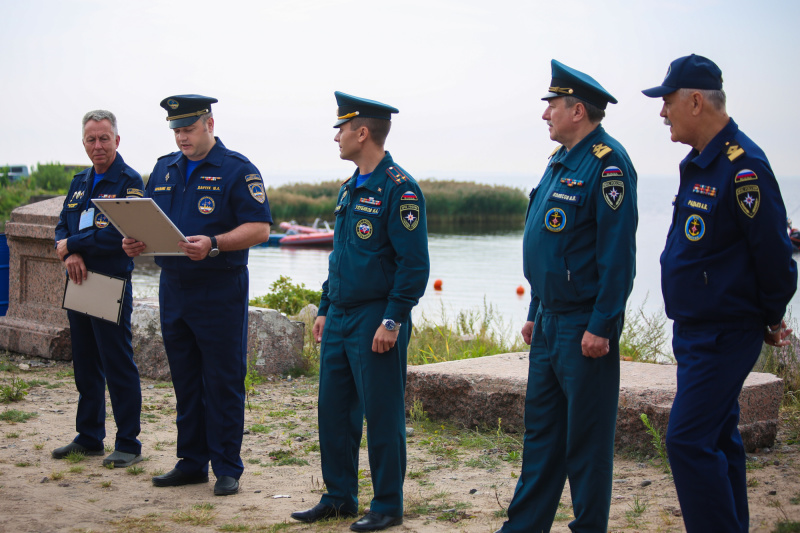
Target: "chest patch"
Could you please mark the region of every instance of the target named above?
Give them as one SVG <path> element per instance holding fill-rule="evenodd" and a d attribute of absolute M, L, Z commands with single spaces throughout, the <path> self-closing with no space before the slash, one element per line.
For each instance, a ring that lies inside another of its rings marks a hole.
<path fill-rule="evenodd" d="M 159 186 L 154 188 L 154 193 L 165 192 L 170 192 L 174 186 L 170 185 L 168 186 Z"/>
<path fill-rule="evenodd" d="M 583 180 L 579 180 L 568 178 L 561 178 L 559 182 L 566 185 L 569 187 L 581 187 L 585 184 Z"/>
<path fill-rule="evenodd" d="M 613 210 L 617 210 L 622 204 L 624 196 L 624 182 L 620 180 L 610 180 L 603 182 L 602 187 L 603 196 L 606 202 Z"/>
<path fill-rule="evenodd" d="M 99 212 L 98 213 L 95 217 L 95 219 L 94 223 L 96 227 L 100 229 L 104 228 L 108 226 L 109 222 L 107 218 L 103 213 Z"/>
<path fill-rule="evenodd" d="M 255 200 L 262 204 L 266 201 L 266 197 L 263 184 L 260 180 L 258 181 L 254 181 L 247 183 L 248 188 L 251 195 Z"/>
<path fill-rule="evenodd" d="M 376 206 L 380 206 L 382 202 L 381 200 L 376 200 L 374 197 L 364 198 L 363 197 L 359 199 L 359 202 L 364 204 Z"/>
<path fill-rule="evenodd" d="M 202 214 L 206 215 L 210 214 L 214 211 L 215 207 L 215 203 L 213 199 L 209 196 L 203 196 L 198 202 L 198 211 Z"/>
<path fill-rule="evenodd" d="M 373 233 L 373 226 L 371 222 L 367 219 L 362 219 L 357 222 L 356 227 L 356 233 L 358 237 L 365 240 L 371 237 Z"/>
<path fill-rule="evenodd" d="M 685 226 L 685 234 L 688 239 L 693 242 L 699 241 L 704 236 L 705 230 L 705 224 L 701 216 L 693 214 L 688 217 Z"/>
<path fill-rule="evenodd" d="M 415 204 L 404 204 L 400 206 L 400 215 L 402 224 L 407 230 L 412 231 L 417 227 L 419 220 L 419 206 Z"/>
<path fill-rule="evenodd" d="M 555 207 L 548 210 L 545 216 L 545 225 L 547 229 L 553 232 L 559 232 L 563 230 L 566 224 L 566 213 L 560 208 Z"/>
<path fill-rule="evenodd" d="M 743 169 L 737 173 L 734 179 L 735 183 L 739 183 L 747 181 L 756 180 L 758 179 L 756 173 L 751 170 L 747 169 Z"/>
<path fill-rule="evenodd" d="M 737 202 L 744 213 L 750 218 L 754 218 L 760 206 L 760 191 L 758 185 L 746 185 L 736 189 L 736 194 Z"/>

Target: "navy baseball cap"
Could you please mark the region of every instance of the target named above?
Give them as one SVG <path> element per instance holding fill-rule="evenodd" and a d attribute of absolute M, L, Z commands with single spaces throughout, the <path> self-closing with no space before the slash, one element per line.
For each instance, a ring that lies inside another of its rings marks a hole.
<path fill-rule="evenodd" d="M 334 126 L 336 128 L 356 117 L 363 118 L 374 118 L 387 120 L 391 120 L 391 114 L 396 113 L 400 113 L 398 109 L 383 103 L 350 95 L 336 90 L 335 97 L 338 105 L 337 120 Z"/>
<path fill-rule="evenodd" d="M 694 54 L 675 59 L 670 65 L 662 85 L 641 91 L 645 95 L 652 98 L 664 96 L 682 88 L 709 90 L 721 90 L 723 81 L 720 68 L 710 59 Z"/>
<path fill-rule="evenodd" d="M 189 126 L 198 120 L 200 116 L 211 112 L 211 104 L 219 101 L 215 98 L 192 94 L 185 95 L 177 95 L 166 98 L 160 102 L 160 106 L 167 110 L 168 114 L 169 127 L 172 129 Z"/>
<path fill-rule="evenodd" d="M 547 100 L 564 96 L 572 96 L 589 103 L 601 109 L 606 109 L 608 103 L 616 104 L 617 100 L 609 93 L 595 80 L 590 76 L 575 69 L 571 68 L 552 58 L 551 63 L 551 85 L 542 100 Z"/>

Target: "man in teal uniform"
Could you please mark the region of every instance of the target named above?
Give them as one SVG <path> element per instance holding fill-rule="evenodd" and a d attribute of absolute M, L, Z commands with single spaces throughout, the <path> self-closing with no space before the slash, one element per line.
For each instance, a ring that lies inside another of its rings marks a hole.
<path fill-rule="evenodd" d="M 525 416 L 525 429 L 522 470 L 502 533 L 550 531 L 566 478 L 569 478 L 575 518 L 568 526 L 574 531 L 605 532 L 607 527 L 610 506 L 614 443 L 619 385 L 619 342 L 626 302 L 632 288 L 635 269 L 635 234 L 638 220 L 635 170 L 624 148 L 600 126 L 607 104 L 618 102 L 596 80 L 553 59 L 551 87 L 543 99 L 548 103 L 542 118 L 548 123 L 551 139 L 562 144 L 553 152 L 541 182 L 531 193 L 523 241 L 524 272 L 532 287 L 532 297 L 527 321 L 522 330 L 524 340 L 531 344 Z"/>
<path fill-rule="evenodd" d="M 314 508 L 291 514 L 297 521 L 312 522 L 335 516 L 356 516 L 358 509 L 358 457 L 364 420 L 366 416 L 369 461 L 374 494 L 368 513 L 349 527 L 354 531 L 377 531 L 403 523 L 403 487 L 406 465 L 405 418 L 405 388 L 408 344 L 412 327 L 411 310 L 425 291 L 429 273 L 425 201 L 418 184 L 383 149 L 391 124 L 391 114 L 399 111 L 385 104 L 336 92 L 338 115 L 336 141 L 340 148 L 340 158 L 353 161 L 359 168 L 342 186 L 337 201 L 334 247 L 329 259 L 329 278 L 324 284 L 319 313 L 312 332 L 321 346 L 319 405 L 320 442 L 323 478 L 328 491 Z"/>

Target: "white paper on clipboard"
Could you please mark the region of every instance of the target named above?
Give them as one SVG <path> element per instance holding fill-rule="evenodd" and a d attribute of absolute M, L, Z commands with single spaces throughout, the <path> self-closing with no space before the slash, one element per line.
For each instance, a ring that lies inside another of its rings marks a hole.
<path fill-rule="evenodd" d="M 124 237 L 133 238 L 146 244 L 146 250 L 140 255 L 185 255 L 178 245 L 178 241 L 189 242 L 186 238 L 151 198 L 95 199 L 91 201 L 109 220 L 120 232 Z"/>
<path fill-rule="evenodd" d="M 62 304 L 62 308 L 105 320 L 118 324 L 120 323 L 122 308 L 127 280 L 122 278 L 107 275 L 89 270 L 86 279 L 79 285 L 67 278 Z"/>

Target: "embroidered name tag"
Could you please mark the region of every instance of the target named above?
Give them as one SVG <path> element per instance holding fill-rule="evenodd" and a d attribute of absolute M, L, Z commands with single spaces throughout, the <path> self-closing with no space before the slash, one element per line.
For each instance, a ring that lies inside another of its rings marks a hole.
<path fill-rule="evenodd" d="M 714 204 L 709 202 L 701 201 L 689 198 L 685 203 L 686 206 L 695 209 L 707 212 L 711 212 L 713 208 Z"/>
<path fill-rule="evenodd" d="M 569 194 L 557 191 L 554 191 L 551 195 L 551 199 L 573 204 L 579 204 L 581 199 L 581 194 Z"/>
<path fill-rule="evenodd" d="M 379 216 L 383 208 L 381 207 L 375 207 L 367 205 L 357 204 L 354 208 L 354 212 L 363 214 L 371 216 Z"/>

